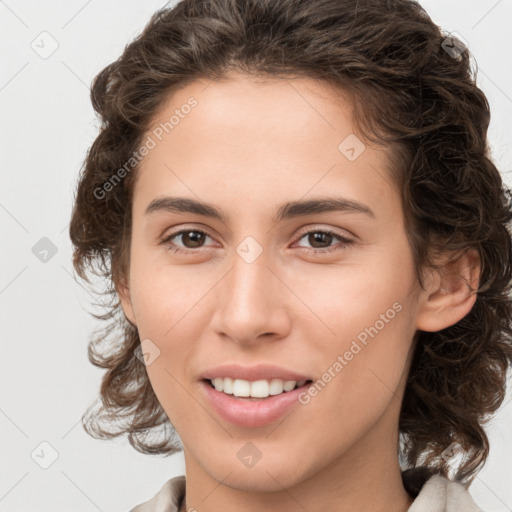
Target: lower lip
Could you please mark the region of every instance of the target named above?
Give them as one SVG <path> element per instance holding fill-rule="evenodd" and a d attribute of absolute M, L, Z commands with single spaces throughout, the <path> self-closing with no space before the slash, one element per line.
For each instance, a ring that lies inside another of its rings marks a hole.
<path fill-rule="evenodd" d="M 287 412 L 293 405 L 297 403 L 299 394 L 303 392 L 309 388 L 312 382 L 308 382 L 304 385 L 291 391 L 253 401 L 236 398 L 232 395 L 229 395 L 218 391 L 210 385 L 209 381 L 201 381 L 200 385 L 210 404 L 220 417 L 229 422 L 242 427 L 260 427 L 274 422 Z"/>

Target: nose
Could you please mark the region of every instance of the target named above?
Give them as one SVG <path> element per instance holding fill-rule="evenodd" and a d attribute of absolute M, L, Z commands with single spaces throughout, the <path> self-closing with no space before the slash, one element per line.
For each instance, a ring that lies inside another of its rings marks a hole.
<path fill-rule="evenodd" d="M 279 274 L 267 253 L 263 251 L 254 261 L 249 262 L 235 252 L 233 256 L 231 269 L 224 277 L 216 288 L 216 297 L 217 305 L 212 320 L 212 327 L 217 335 L 233 341 L 241 345 L 252 345 L 261 343 L 263 338 L 276 340 L 287 336 L 291 328 L 291 308 L 293 295 L 283 282 L 283 278 Z"/>

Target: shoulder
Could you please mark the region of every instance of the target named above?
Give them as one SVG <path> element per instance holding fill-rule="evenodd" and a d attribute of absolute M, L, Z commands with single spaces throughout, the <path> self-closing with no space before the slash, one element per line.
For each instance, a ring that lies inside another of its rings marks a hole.
<path fill-rule="evenodd" d="M 184 475 L 182 475 L 169 479 L 152 498 L 132 508 L 129 512 L 178 512 L 181 501 L 185 494 L 185 484 L 186 480 Z"/>
<path fill-rule="evenodd" d="M 422 487 L 418 495 L 407 512 L 484 512 L 476 504 L 465 486 L 460 482 L 452 481 L 441 475 L 434 475 L 428 479 Z"/>

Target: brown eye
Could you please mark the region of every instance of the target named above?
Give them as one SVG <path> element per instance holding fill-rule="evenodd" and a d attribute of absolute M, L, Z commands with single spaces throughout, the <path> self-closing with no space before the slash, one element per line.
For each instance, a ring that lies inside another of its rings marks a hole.
<path fill-rule="evenodd" d="M 196 229 L 185 229 L 170 235 L 163 240 L 162 243 L 167 243 L 170 245 L 169 249 L 171 249 L 175 252 L 194 252 L 193 249 L 201 249 L 206 237 L 210 237 L 206 232 Z M 176 244 L 177 243 L 172 240 L 181 238 L 181 246 Z M 190 248 L 190 251 L 185 250 Z"/>
<path fill-rule="evenodd" d="M 338 250 L 342 250 L 348 246 L 355 243 L 354 241 L 329 230 L 315 230 L 304 233 L 298 240 L 306 239 L 312 248 L 300 247 L 307 252 L 321 253 L 325 253 Z M 333 241 L 337 241 L 339 242 L 335 245 L 332 245 Z"/>
<path fill-rule="evenodd" d="M 312 244 L 313 247 L 318 248 L 324 248 L 326 243 L 328 247 L 333 240 L 333 235 L 329 233 L 323 232 L 312 232 L 307 235 L 308 237 L 308 242 Z M 321 244 L 319 246 L 315 244 Z"/>
<path fill-rule="evenodd" d="M 202 232 L 196 231 L 186 231 L 181 234 L 182 238 L 182 241 L 187 248 L 196 248 L 200 246 L 204 241 L 206 234 Z"/>

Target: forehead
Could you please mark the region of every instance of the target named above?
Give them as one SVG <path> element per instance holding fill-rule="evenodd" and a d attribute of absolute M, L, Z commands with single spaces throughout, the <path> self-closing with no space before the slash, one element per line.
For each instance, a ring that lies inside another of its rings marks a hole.
<path fill-rule="evenodd" d="M 391 180 L 386 176 L 387 154 L 383 149 L 376 150 L 363 143 L 354 132 L 351 104 L 342 92 L 328 84 L 311 78 L 271 79 L 239 74 L 231 74 L 219 81 L 197 80 L 170 95 L 154 117 L 146 135 L 154 140 L 154 146 L 142 162 L 139 172 L 136 199 L 143 194 L 147 204 L 165 188 L 187 195 L 208 196 L 210 200 L 232 192 L 231 198 L 246 195 L 248 202 L 260 196 L 269 199 L 281 193 L 297 199 L 309 193 L 341 192 L 358 195 L 366 188 L 373 190 L 377 203 Z M 343 152 L 351 145 L 362 153 L 356 159 L 351 159 Z"/>
<path fill-rule="evenodd" d="M 217 81 L 199 79 L 174 92 L 168 98 L 153 120 L 153 128 L 164 125 L 174 113 L 179 114 L 179 119 L 174 119 L 172 128 L 166 133 L 175 139 L 179 137 L 178 125 L 194 124 L 194 131 L 204 139 L 217 137 L 221 134 L 232 136 L 222 138 L 222 143 L 239 142 L 244 135 L 256 141 L 265 138 L 272 134 L 277 143 L 290 144 L 293 140 L 312 141 L 319 142 L 312 137 L 313 132 L 321 133 L 332 131 L 353 131 L 351 105 L 342 91 L 324 82 L 310 78 L 267 78 L 237 73 L 231 73 Z M 188 103 L 195 102 L 195 107 L 189 109 Z M 211 124 L 215 124 L 215 130 L 211 129 Z"/>

